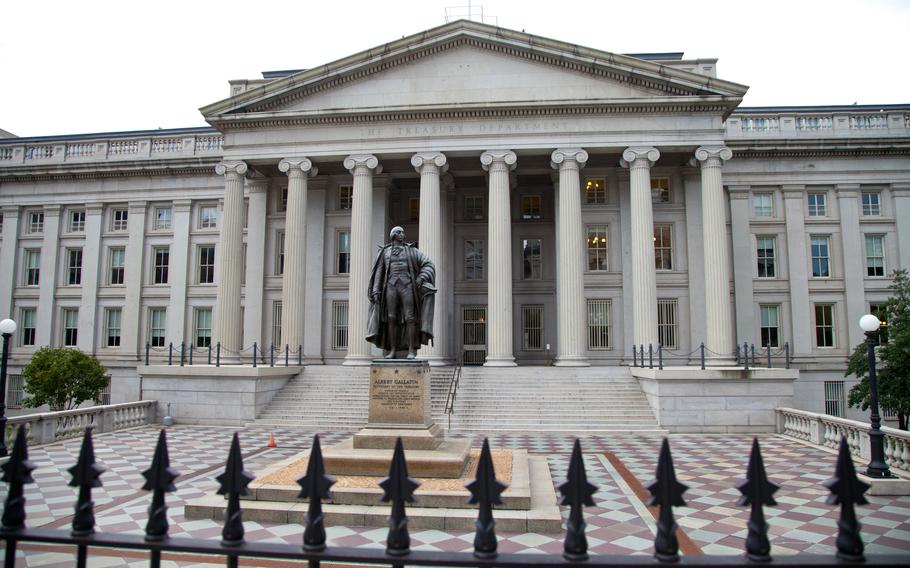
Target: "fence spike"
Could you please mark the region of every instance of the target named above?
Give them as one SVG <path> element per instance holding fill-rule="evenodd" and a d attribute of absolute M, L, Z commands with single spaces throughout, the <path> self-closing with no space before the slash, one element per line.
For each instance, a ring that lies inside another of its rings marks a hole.
<path fill-rule="evenodd" d="M 15 532 L 25 528 L 26 513 L 25 506 L 24 485 L 34 483 L 31 473 L 37 468 L 28 458 L 27 439 L 24 423 L 19 425 L 9 460 L 0 467 L 3 472 L 1 480 L 9 484 L 8 493 L 5 501 L 4 510 L 0 524 L 3 532 Z M 7 541 L 8 546 L 13 547 L 12 541 Z"/>
<path fill-rule="evenodd" d="M 228 458 L 225 467 L 225 471 L 215 478 L 220 484 L 217 494 L 222 495 L 228 494 L 228 504 L 225 517 L 225 522 L 222 532 L 222 544 L 229 546 L 235 546 L 244 542 L 244 530 L 242 518 L 242 511 L 240 505 L 240 496 L 244 496 L 249 494 L 248 484 L 256 478 L 243 469 L 243 462 L 239 439 L 239 435 L 236 431 L 233 436 Z"/>
<path fill-rule="evenodd" d="M 102 487 L 100 476 L 106 469 L 96 464 L 92 438 L 92 429 L 86 427 L 77 463 L 67 470 L 72 477 L 68 485 L 72 487 L 79 487 L 79 493 L 72 525 L 71 536 L 86 536 L 94 533 L 95 521 L 93 508 L 94 504 L 91 498 L 91 488 Z"/>
<path fill-rule="evenodd" d="M 475 480 L 470 482 L 465 486 L 471 494 L 468 504 L 478 504 L 479 508 L 474 541 L 474 556 L 478 558 L 495 558 L 497 554 L 497 541 L 495 533 L 495 520 L 492 513 L 492 505 L 502 505 L 501 493 L 508 487 L 496 478 L 488 440 L 485 437 L 477 467 Z"/>
<path fill-rule="evenodd" d="M 389 519 L 389 530 L 386 550 L 387 554 L 395 556 L 402 556 L 410 553 L 410 539 L 407 527 L 408 521 L 405 511 L 405 502 L 415 502 L 413 493 L 420 484 L 408 476 L 407 466 L 404 453 L 402 440 L 399 436 L 395 447 L 388 477 L 381 481 L 379 485 L 384 491 L 381 502 L 392 502 L 392 510 Z"/>
<path fill-rule="evenodd" d="M 583 506 L 594 506 L 593 495 L 597 492 L 598 487 L 588 482 L 579 439 L 576 438 L 568 469 L 566 481 L 557 487 L 562 495 L 560 504 L 564 506 L 568 505 L 570 509 L 569 517 L 566 526 L 566 533 L 563 556 L 568 560 L 577 561 L 588 560 L 588 545 L 585 532 L 586 524 L 583 517 Z"/>
<path fill-rule="evenodd" d="M 670 450 L 668 439 L 664 438 L 662 443 L 656 471 L 656 478 L 646 486 L 652 495 L 647 504 L 651 506 L 659 506 L 660 510 L 654 546 L 655 550 L 654 557 L 663 562 L 674 562 L 679 560 L 679 546 L 676 533 L 678 527 L 673 515 L 672 506 L 686 506 L 682 495 L 689 487 L 677 480 Z"/>
<path fill-rule="evenodd" d="M 166 438 L 166 432 L 164 428 L 160 432 L 150 468 L 142 472 L 142 476 L 147 480 L 141 489 L 153 492 L 152 501 L 148 511 L 148 520 L 145 531 L 145 541 L 161 541 L 167 536 L 169 526 L 167 518 L 167 508 L 165 502 L 165 492 L 172 492 L 177 490 L 173 483 L 180 474 L 170 466 Z"/>
<path fill-rule="evenodd" d="M 303 549 L 309 551 L 321 551 L 325 549 L 326 537 L 321 499 L 331 499 L 330 487 L 337 481 L 326 473 L 318 434 L 314 436 L 312 448 L 309 457 L 306 474 L 296 481 L 301 488 L 298 498 L 308 498 L 308 508 L 305 518 L 305 528 L 303 536 Z"/>
<path fill-rule="evenodd" d="M 871 486 L 858 479 L 849 449 L 846 438 L 842 436 L 840 442 L 834 477 L 822 483 L 831 493 L 826 500 L 828 504 L 841 506 L 836 542 L 837 550 L 837 557 L 849 561 L 862 561 L 864 548 L 860 532 L 860 524 L 857 520 L 854 505 L 860 505 L 869 504 L 864 494 Z"/>
<path fill-rule="evenodd" d="M 735 485 L 742 495 L 737 504 L 742 507 L 751 505 L 750 518 L 748 524 L 748 535 L 746 541 L 746 549 L 748 557 L 751 561 L 766 562 L 771 561 L 769 540 L 767 535 L 768 531 L 768 525 L 764 518 L 763 506 L 775 506 L 776 502 L 772 496 L 780 487 L 768 480 L 763 461 L 757 436 L 753 441 L 747 472 L 747 479 Z"/>

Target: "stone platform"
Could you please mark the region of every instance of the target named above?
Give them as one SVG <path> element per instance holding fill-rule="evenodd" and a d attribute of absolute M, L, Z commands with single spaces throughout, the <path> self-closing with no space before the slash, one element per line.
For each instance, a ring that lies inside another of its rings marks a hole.
<path fill-rule="evenodd" d="M 394 449 L 368 449 L 355 447 L 356 438 L 350 438 L 334 446 L 324 449 L 323 454 L 327 474 L 336 475 L 384 476 L 388 473 Z M 467 454 L 470 448 L 470 439 L 453 439 L 441 442 L 434 450 L 407 450 L 408 471 L 413 477 L 459 478 L 465 470 Z"/>

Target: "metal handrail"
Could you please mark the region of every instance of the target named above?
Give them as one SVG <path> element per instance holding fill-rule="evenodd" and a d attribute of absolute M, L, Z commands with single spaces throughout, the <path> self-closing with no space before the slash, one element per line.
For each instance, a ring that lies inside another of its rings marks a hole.
<path fill-rule="evenodd" d="M 447 391 L 447 397 L 444 411 L 448 419 L 448 427 L 451 428 L 451 416 L 454 412 L 454 406 L 457 395 L 457 390 L 459 385 L 463 364 L 461 358 L 457 358 L 455 364 Z"/>

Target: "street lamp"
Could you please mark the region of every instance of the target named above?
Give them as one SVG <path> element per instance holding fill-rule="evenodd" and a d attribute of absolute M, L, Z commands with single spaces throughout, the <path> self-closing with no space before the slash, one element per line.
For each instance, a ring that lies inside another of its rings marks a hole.
<path fill-rule="evenodd" d="M 5 414 L 6 406 L 6 398 L 7 388 L 6 384 L 7 374 L 7 368 L 10 338 L 15 332 L 17 327 L 15 321 L 9 319 L 5 319 L 0 322 L 0 334 L 2 334 L 2 359 L 0 359 L 0 457 L 4 457 L 8 455 L 6 444 L 6 429 L 7 419 Z"/>
<path fill-rule="evenodd" d="M 871 459 L 866 470 L 866 475 L 875 478 L 890 478 L 892 475 L 885 460 L 884 451 L 884 434 L 881 430 L 881 419 L 879 411 L 877 378 L 876 373 L 876 364 L 874 348 L 874 337 L 880 325 L 879 317 L 871 314 L 866 314 L 860 318 L 859 323 L 865 334 L 867 346 L 869 373 L 870 397 L 871 414 L 870 418 L 871 426 L 869 433 Z"/>

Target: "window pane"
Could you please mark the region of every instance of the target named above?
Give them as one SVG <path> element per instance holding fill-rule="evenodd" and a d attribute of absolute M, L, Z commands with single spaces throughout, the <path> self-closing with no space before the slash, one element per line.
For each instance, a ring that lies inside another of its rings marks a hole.
<path fill-rule="evenodd" d="M 759 237 L 756 239 L 757 245 L 757 261 L 758 277 L 763 278 L 772 278 L 776 276 L 775 255 L 775 239 L 772 237 Z"/>
<path fill-rule="evenodd" d="M 674 349 L 678 348 L 678 304 L 676 299 L 658 299 L 657 303 L 658 313 L 658 338 L 659 344 L 665 348 Z"/>
<path fill-rule="evenodd" d="M 588 271 L 604 271 L 608 270 L 608 248 L 607 225 L 588 226 L 586 243 L 587 249 Z"/>
<path fill-rule="evenodd" d="M 523 274 L 522 278 L 525 280 L 540 280 L 542 276 L 541 243 L 541 239 L 526 239 L 522 241 Z"/>
<path fill-rule="evenodd" d="M 654 229 L 655 264 L 656 270 L 672 270 L 672 224 L 655 224 Z"/>
<path fill-rule="evenodd" d="M 348 343 L 348 301 L 334 301 L 332 307 L 332 350 L 339 350 L 347 349 Z"/>
<path fill-rule="evenodd" d="M 611 304 L 610 300 L 597 299 L 587 301 L 588 350 L 606 350 L 611 349 L 611 322 L 610 318 Z"/>
<path fill-rule="evenodd" d="M 584 182 L 585 192 L 585 204 L 605 204 L 606 202 L 605 180 L 602 178 L 585 178 Z"/>
<path fill-rule="evenodd" d="M 544 346 L 543 335 L 543 305 L 524 305 L 522 309 L 523 333 L 523 349 L 527 351 L 536 351 L 543 350 Z"/>
<path fill-rule="evenodd" d="M 883 246 L 883 236 L 877 235 L 869 235 L 865 236 L 867 276 L 876 277 L 881 277 L 885 275 L 884 255 Z"/>
<path fill-rule="evenodd" d="M 467 240 L 465 243 L 465 280 L 484 280 L 484 249 L 485 241 L 481 240 Z"/>
<path fill-rule="evenodd" d="M 350 232 L 346 231 L 341 231 L 338 233 L 337 244 L 338 248 L 337 259 L 337 274 L 348 274 L 350 271 Z"/>
<path fill-rule="evenodd" d="M 150 323 L 149 343 L 153 347 L 165 347 L 166 315 L 166 308 L 151 308 L 149 317 Z"/>
<path fill-rule="evenodd" d="M 812 268 L 812 273 L 813 277 L 830 277 L 829 241 L 828 237 L 812 237 L 811 242 Z"/>
<path fill-rule="evenodd" d="M 211 324 L 212 312 L 211 308 L 196 308 L 196 324 L 195 328 L 196 342 L 196 347 L 208 347 L 211 343 Z"/>

